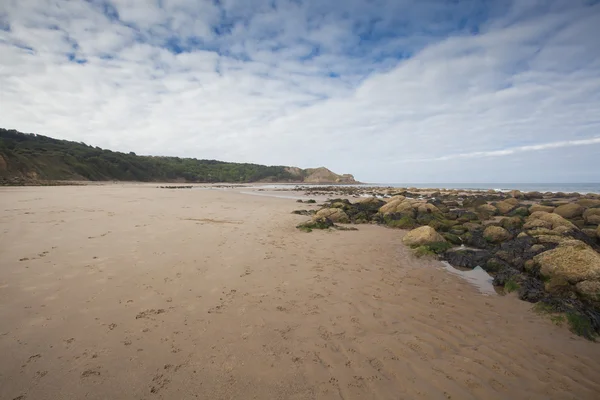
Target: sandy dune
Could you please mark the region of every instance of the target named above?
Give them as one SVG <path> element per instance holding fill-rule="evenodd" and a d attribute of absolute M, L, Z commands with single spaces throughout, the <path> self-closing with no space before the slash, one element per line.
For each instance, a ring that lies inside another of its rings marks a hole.
<path fill-rule="evenodd" d="M 401 244 L 402 232 L 373 226 L 360 226 L 358 232 L 300 232 L 293 227 L 305 218 L 289 213 L 300 206 L 292 200 L 212 190 L 160 190 L 151 185 L 112 185 L 80 187 L 0 188 L 0 399 L 500 399 L 600 399 L 600 346 L 573 335 L 530 311 L 531 306 L 512 297 L 486 296 L 433 261 L 414 260 Z"/>

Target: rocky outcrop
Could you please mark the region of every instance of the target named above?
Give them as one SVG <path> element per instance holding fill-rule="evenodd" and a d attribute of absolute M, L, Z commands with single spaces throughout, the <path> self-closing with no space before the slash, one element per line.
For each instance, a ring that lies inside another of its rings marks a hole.
<path fill-rule="evenodd" d="M 357 182 L 352 175 L 348 174 L 339 175 L 335 173 L 324 167 L 318 167 L 320 168 L 309 169 L 305 169 L 303 172 L 304 176 L 303 183 L 326 183 L 349 184 L 353 184 L 357 183 Z"/>
<path fill-rule="evenodd" d="M 436 230 L 429 226 L 424 226 L 412 230 L 405 235 L 402 240 L 405 245 L 412 247 L 430 245 L 435 243 L 446 242 L 446 241 Z"/>
<path fill-rule="evenodd" d="M 405 244 L 414 248 L 417 256 L 437 256 L 457 267 L 473 268 L 479 266 L 494 276 L 494 285 L 506 286 L 507 291 L 515 291 L 520 299 L 531 302 L 542 302 L 556 312 L 571 313 L 592 328 L 578 333 L 592 338 L 592 330 L 600 334 L 600 294 L 598 290 L 600 279 L 600 226 L 598 219 L 600 208 L 596 206 L 597 196 L 547 193 L 543 194 L 514 193 L 515 197 L 493 191 L 470 193 L 455 190 L 447 191 L 420 190 L 415 188 L 382 191 L 347 188 L 339 190 L 358 197 L 356 193 L 385 198 L 370 197 L 353 202 L 338 199 L 326 202 L 324 209 L 341 209 L 353 223 L 377 223 L 392 228 L 413 229 L 402 238 Z M 329 187 L 326 195 L 330 196 L 336 189 Z"/>

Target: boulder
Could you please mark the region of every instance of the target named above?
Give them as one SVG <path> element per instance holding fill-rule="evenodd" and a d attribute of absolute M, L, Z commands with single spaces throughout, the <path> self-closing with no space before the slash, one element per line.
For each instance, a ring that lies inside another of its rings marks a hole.
<path fill-rule="evenodd" d="M 455 267 L 474 268 L 478 266 L 482 267 L 487 266 L 488 261 L 492 255 L 489 251 L 485 250 L 461 248 L 457 248 L 453 249 L 450 249 L 443 254 L 443 258 Z"/>
<path fill-rule="evenodd" d="M 439 213 L 440 211 L 435 205 L 428 203 L 425 203 L 417 205 L 417 212 L 420 213 Z"/>
<path fill-rule="evenodd" d="M 571 290 L 571 286 L 565 278 L 561 276 L 557 276 L 547 280 L 544 285 L 547 292 L 554 295 L 563 295 Z"/>
<path fill-rule="evenodd" d="M 482 213 L 488 214 L 491 215 L 495 215 L 498 211 L 498 210 L 494 205 L 490 204 L 484 204 L 477 207 L 476 210 Z"/>
<path fill-rule="evenodd" d="M 586 223 L 591 224 L 596 224 L 600 225 L 600 208 L 590 208 L 586 210 L 585 210 L 583 214 L 583 217 Z"/>
<path fill-rule="evenodd" d="M 529 208 L 529 212 L 532 213 L 533 213 L 537 211 L 541 211 L 551 213 L 553 212 L 555 207 L 551 206 L 547 206 L 538 204 L 534 204 Z"/>
<path fill-rule="evenodd" d="M 496 203 L 496 207 L 501 214 L 507 214 L 515 208 L 518 203 L 517 199 L 511 198 Z"/>
<path fill-rule="evenodd" d="M 406 197 L 401 195 L 396 195 L 387 199 L 385 199 L 386 203 L 387 201 L 388 203 L 396 200 L 403 201 L 407 198 Z"/>
<path fill-rule="evenodd" d="M 578 204 L 574 203 L 568 203 L 570 204 L 565 204 L 558 207 L 554 210 L 554 213 L 559 215 L 565 218 L 573 218 L 581 216 L 586 209 Z"/>
<path fill-rule="evenodd" d="M 357 203 L 364 204 L 380 204 L 382 200 L 379 199 L 375 197 L 366 197 L 368 198 L 364 198 L 357 201 Z"/>
<path fill-rule="evenodd" d="M 600 226 L 598 226 L 596 233 L 598 238 L 600 239 Z"/>
<path fill-rule="evenodd" d="M 492 243 L 500 243 L 505 241 L 511 238 L 511 234 L 504 228 L 499 226 L 488 226 L 484 231 L 483 235 L 486 240 Z"/>
<path fill-rule="evenodd" d="M 600 301 L 600 281 L 596 280 L 586 280 L 576 284 L 576 291 L 581 295 L 586 298 L 590 300 L 596 301 Z"/>
<path fill-rule="evenodd" d="M 535 256 L 534 260 L 540 267 L 540 271 L 541 275 L 549 278 L 560 277 L 564 278 L 572 284 L 590 280 L 600 280 L 600 254 L 584 243 L 577 240 L 565 240 L 554 249 L 542 253 Z"/>
<path fill-rule="evenodd" d="M 549 213 L 541 211 L 538 211 L 533 213 L 528 217 L 526 222 L 523 227 L 525 229 L 541 228 L 554 229 L 560 227 L 564 227 L 570 229 L 576 229 L 576 226 L 561 216 L 555 213 Z"/>
<path fill-rule="evenodd" d="M 384 215 L 397 213 L 406 214 L 413 216 L 414 215 L 414 211 L 412 203 L 410 200 L 401 200 L 397 199 L 387 203 L 380 208 L 379 212 Z"/>
<path fill-rule="evenodd" d="M 600 200 L 596 199 L 592 199 L 584 198 L 576 201 L 576 203 L 585 208 L 587 208 L 600 207 Z"/>
<path fill-rule="evenodd" d="M 509 195 L 514 198 L 519 199 L 524 197 L 523 193 L 519 190 L 513 190 L 509 192 Z"/>
<path fill-rule="evenodd" d="M 465 198 L 462 203 L 463 207 L 468 208 L 475 208 L 485 204 L 487 204 L 487 200 L 481 197 L 475 196 L 471 196 L 466 198 Z"/>
<path fill-rule="evenodd" d="M 402 239 L 403 243 L 411 247 L 426 245 L 441 242 L 446 242 L 443 236 L 440 235 L 436 230 L 429 226 L 423 226 L 412 230 L 405 235 Z"/>
<path fill-rule="evenodd" d="M 335 223 L 349 223 L 350 221 L 348 216 L 342 209 L 338 208 L 325 208 L 318 211 L 313 218 L 314 220 L 321 219 L 328 219 Z"/>
<path fill-rule="evenodd" d="M 524 197 L 527 199 L 539 199 L 543 198 L 543 194 L 537 191 L 531 191 L 533 192 L 528 192 L 524 194 Z"/>
<path fill-rule="evenodd" d="M 521 228 L 523 225 L 523 221 L 520 217 L 516 216 L 512 217 L 508 217 L 502 218 L 499 222 L 502 227 L 508 230 L 511 230 Z"/>

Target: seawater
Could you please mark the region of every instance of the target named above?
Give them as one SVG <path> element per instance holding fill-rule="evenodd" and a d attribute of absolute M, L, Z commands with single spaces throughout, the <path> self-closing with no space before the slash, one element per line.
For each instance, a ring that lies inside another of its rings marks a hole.
<path fill-rule="evenodd" d="M 550 192 L 576 192 L 584 194 L 587 193 L 600 193 L 600 183 L 378 183 L 371 186 L 394 187 L 403 187 L 451 189 L 474 190 L 487 190 L 491 189 L 500 191 L 519 190 L 525 192 L 529 191 Z"/>
<path fill-rule="evenodd" d="M 529 191 L 550 192 L 563 192 L 567 193 L 576 192 L 584 194 L 587 193 L 595 193 L 600 194 L 600 183 L 370 183 L 346 185 L 314 184 L 293 183 L 288 184 L 268 184 L 257 186 L 252 186 L 253 189 L 289 189 L 296 186 L 309 187 L 341 186 L 344 187 L 363 187 L 367 186 L 374 187 L 384 187 L 407 188 L 411 187 L 420 188 L 450 189 L 469 190 L 492 190 L 502 191 L 519 190 L 525 192 Z"/>

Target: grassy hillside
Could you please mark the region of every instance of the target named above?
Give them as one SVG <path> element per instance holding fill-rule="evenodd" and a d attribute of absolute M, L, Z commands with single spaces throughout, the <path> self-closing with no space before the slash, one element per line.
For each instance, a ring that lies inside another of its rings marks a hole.
<path fill-rule="evenodd" d="M 188 158 L 144 156 L 139 156 L 134 153 L 121 153 L 90 146 L 83 143 L 55 139 L 40 135 L 23 133 L 13 130 L 0 129 L 0 184 L 17 184 L 48 180 L 88 180 L 95 181 L 110 180 L 133 181 L 175 181 L 198 182 L 252 182 L 263 181 L 286 182 L 303 182 L 306 177 L 304 170 L 279 166 L 268 166 L 253 164 L 224 162 L 213 160 L 200 160 Z"/>

